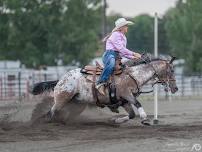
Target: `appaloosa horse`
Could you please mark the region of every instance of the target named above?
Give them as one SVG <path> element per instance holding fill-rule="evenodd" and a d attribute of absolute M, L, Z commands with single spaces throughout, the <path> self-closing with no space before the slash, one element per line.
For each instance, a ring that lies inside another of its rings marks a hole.
<path fill-rule="evenodd" d="M 162 84 L 169 87 L 172 93 L 175 93 L 178 89 L 176 85 L 172 61 L 173 63 L 174 57 L 170 60 L 154 59 L 148 63 L 129 67 L 126 67 L 122 74 L 114 76 L 115 81 L 116 91 L 117 100 L 121 102 L 121 106 L 125 109 L 128 114 L 127 116 L 117 118 L 113 121 L 116 123 L 122 123 L 134 118 L 135 117 L 134 106 L 136 107 L 141 119 L 142 124 L 149 125 L 149 122 L 146 114 L 141 104 L 137 99 L 137 95 L 141 92 L 141 89 L 148 81 L 153 80 L 154 83 L 160 82 Z M 86 78 L 86 75 L 81 73 L 79 68 L 68 72 L 58 81 L 54 81 L 39 83 L 33 88 L 41 88 L 42 86 L 43 90 L 39 91 L 40 93 L 46 90 L 54 87 L 54 104 L 49 113 L 52 119 L 58 110 L 59 111 L 65 104 L 74 100 L 81 103 L 95 103 L 95 98 L 93 94 L 93 89 L 92 87 L 93 83 Z M 108 93 L 108 89 L 106 89 L 106 95 L 104 96 L 98 93 L 98 98 L 100 103 L 108 105 L 110 104 L 109 94 Z M 46 86 L 44 89 L 44 85 Z"/>

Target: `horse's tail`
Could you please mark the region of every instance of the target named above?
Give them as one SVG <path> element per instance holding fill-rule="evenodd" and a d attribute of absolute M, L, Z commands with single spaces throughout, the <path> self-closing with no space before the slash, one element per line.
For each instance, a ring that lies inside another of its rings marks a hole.
<path fill-rule="evenodd" d="M 48 81 L 36 83 L 30 88 L 29 87 L 29 92 L 34 95 L 37 95 L 43 93 L 44 91 L 48 91 L 53 90 L 56 85 L 57 84 L 59 80 L 54 80 L 56 81 Z"/>

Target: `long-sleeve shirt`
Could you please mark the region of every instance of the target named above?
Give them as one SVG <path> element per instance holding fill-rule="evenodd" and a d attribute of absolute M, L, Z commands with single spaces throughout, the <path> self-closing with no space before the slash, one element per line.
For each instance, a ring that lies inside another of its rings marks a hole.
<path fill-rule="evenodd" d="M 114 31 L 116 32 L 113 32 L 111 36 L 107 39 L 106 44 L 106 50 L 114 50 L 119 52 L 120 56 L 125 57 L 129 59 L 132 59 L 133 57 L 134 52 L 133 52 L 126 48 L 127 41 L 126 36 L 122 33 L 118 31 Z"/>

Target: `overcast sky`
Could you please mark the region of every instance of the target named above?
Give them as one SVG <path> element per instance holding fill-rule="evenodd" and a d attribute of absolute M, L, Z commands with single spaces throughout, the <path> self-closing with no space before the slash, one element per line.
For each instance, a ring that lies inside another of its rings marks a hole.
<path fill-rule="evenodd" d="M 110 14 L 112 12 L 120 13 L 124 16 L 133 17 L 143 13 L 147 13 L 153 16 L 156 11 L 159 15 L 163 15 L 168 8 L 173 7 L 174 7 L 177 0 L 106 0 L 108 5 L 107 12 L 107 14 Z"/>

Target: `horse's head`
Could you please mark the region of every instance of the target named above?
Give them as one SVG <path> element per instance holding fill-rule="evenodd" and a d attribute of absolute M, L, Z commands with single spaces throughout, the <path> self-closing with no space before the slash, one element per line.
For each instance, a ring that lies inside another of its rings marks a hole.
<path fill-rule="evenodd" d="M 177 58 L 173 57 L 172 58 L 170 61 L 165 61 L 166 66 L 164 67 L 166 67 L 165 70 L 162 71 L 158 76 L 159 82 L 163 84 L 165 87 L 165 91 L 168 91 L 168 86 L 173 94 L 178 91 L 178 88 L 176 84 L 176 81 L 174 73 L 173 61 Z"/>
<path fill-rule="evenodd" d="M 129 60 L 124 63 L 126 66 L 131 67 L 138 65 L 142 65 L 140 64 L 147 65 L 154 70 L 155 75 L 154 76 L 158 78 L 158 81 L 156 82 L 160 83 L 165 86 L 165 91 L 168 91 L 168 86 L 173 94 L 174 93 L 178 91 L 178 88 L 176 84 L 176 81 L 174 73 L 173 61 L 177 58 L 173 57 L 172 58 L 171 60 L 167 60 L 166 58 L 156 58 L 150 54 L 148 53 L 145 54 L 142 54 L 142 57 L 138 60 Z M 156 80 L 152 80 L 154 84 L 156 81 Z"/>

